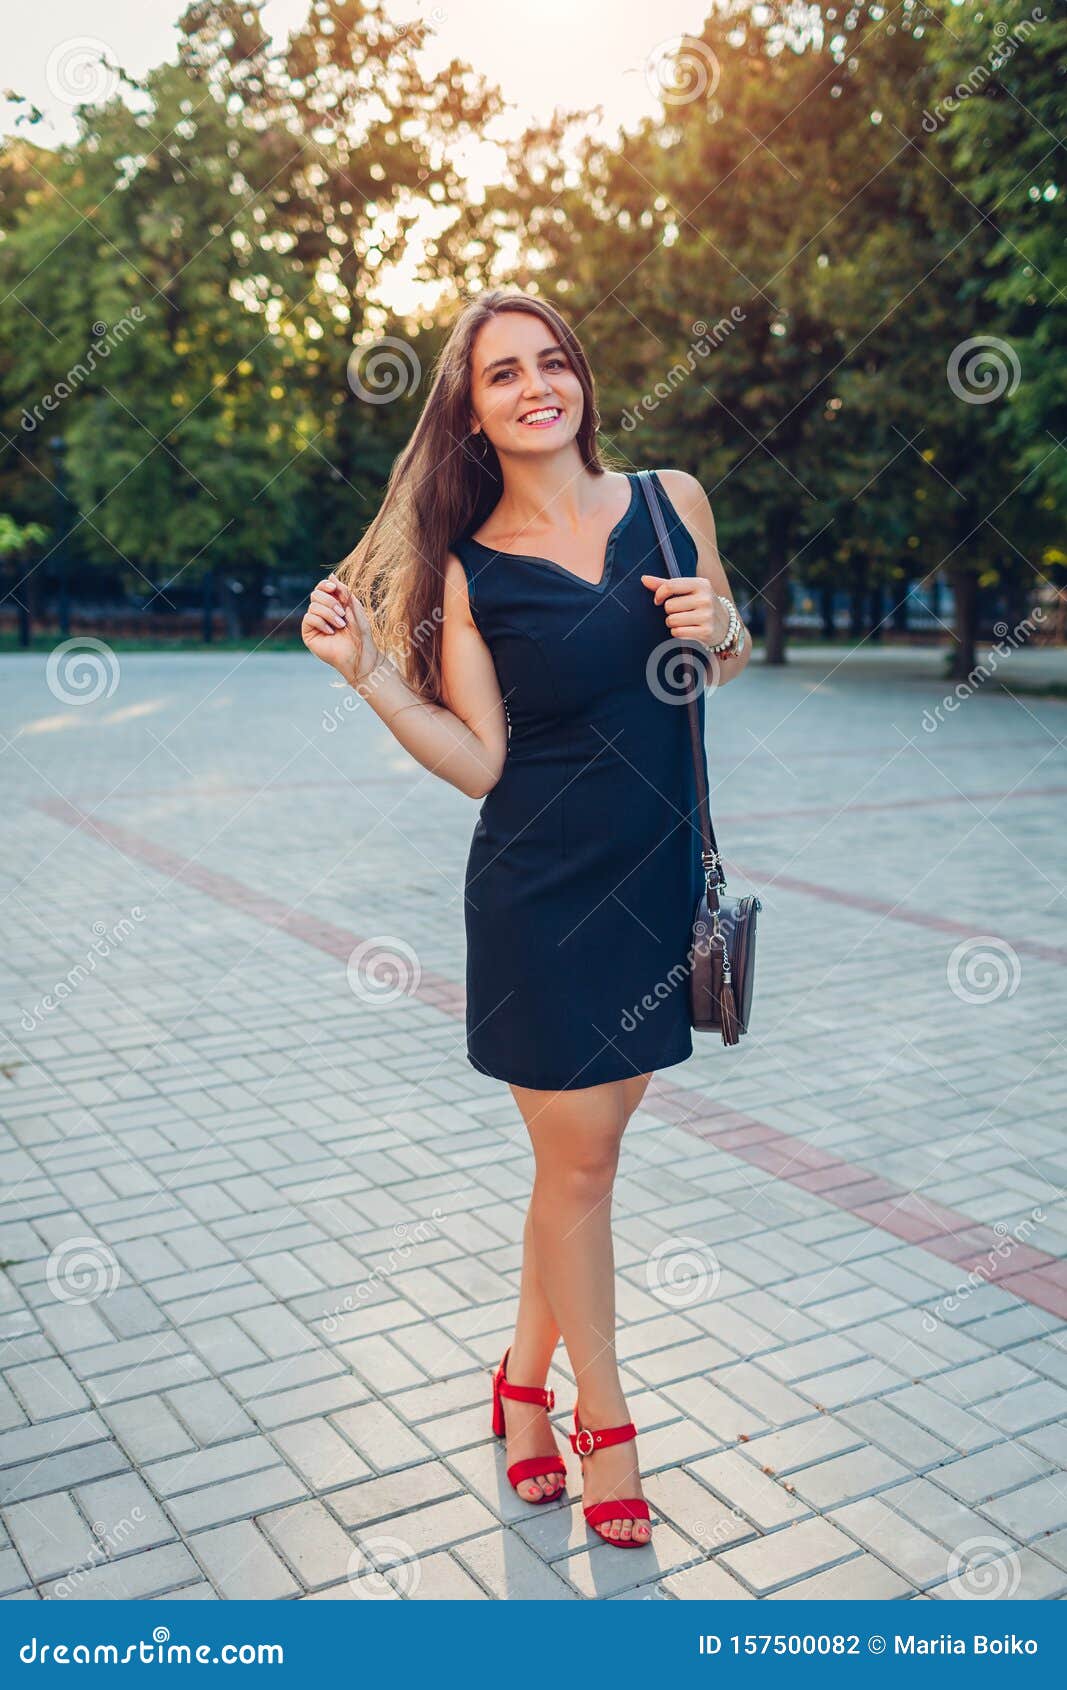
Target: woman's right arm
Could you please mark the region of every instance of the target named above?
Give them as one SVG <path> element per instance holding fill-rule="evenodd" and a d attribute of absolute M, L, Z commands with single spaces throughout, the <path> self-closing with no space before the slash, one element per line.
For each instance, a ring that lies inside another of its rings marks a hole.
<path fill-rule="evenodd" d="M 441 653 L 443 705 L 429 703 L 417 696 L 387 656 L 374 645 L 365 611 L 353 594 L 331 575 L 314 589 L 300 632 L 309 650 L 336 669 L 367 702 L 396 738 L 421 765 L 473 798 L 483 798 L 500 778 L 507 752 L 507 722 L 492 656 L 471 617 L 465 572 L 459 560 L 450 553 L 446 562 Z"/>

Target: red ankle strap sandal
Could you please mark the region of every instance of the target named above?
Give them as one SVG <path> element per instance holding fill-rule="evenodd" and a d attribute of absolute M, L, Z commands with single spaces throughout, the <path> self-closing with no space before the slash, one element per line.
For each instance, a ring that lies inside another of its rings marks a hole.
<path fill-rule="evenodd" d="M 584 1458 L 600 1448 L 622 1443 L 636 1438 L 636 1427 L 632 1422 L 596 1431 L 580 1427 L 577 1405 L 574 1412 L 575 1432 L 568 1436 L 575 1453 Z M 594 1528 L 605 1522 L 619 1519 L 649 1522 L 651 1518 L 648 1504 L 641 1498 L 610 1499 L 582 1508 L 587 1523 Z M 648 1547 L 651 1539 L 641 1540 L 605 1537 L 603 1533 L 597 1532 L 604 1542 L 621 1547 Z"/>
<path fill-rule="evenodd" d="M 529 1387 L 512 1384 L 506 1379 L 506 1365 L 510 1350 L 509 1346 L 493 1379 L 492 1430 L 497 1437 L 506 1436 L 506 1427 L 502 1398 L 537 1404 L 551 1411 L 555 1403 L 555 1393 L 542 1387 Z M 508 1480 L 522 1500 L 532 1505 L 557 1500 L 564 1486 L 558 1486 L 555 1491 L 532 1498 L 524 1497 L 518 1490 L 519 1483 L 535 1477 L 546 1477 L 557 1472 L 566 1477 L 566 1464 L 558 1453 L 553 1456 L 529 1457 L 513 1463 L 506 1468 Z"/>

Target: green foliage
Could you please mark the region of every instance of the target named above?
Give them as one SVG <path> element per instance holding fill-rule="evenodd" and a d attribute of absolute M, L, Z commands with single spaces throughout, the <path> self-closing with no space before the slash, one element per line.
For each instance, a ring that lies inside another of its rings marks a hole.
<path fill-rule="evenodd" d="M 7 512 L 0 512 L 0 559 L 19 558 L 30 546 L 42 543 L 46 536 L 46 531 L 40 524 L 32 523 L 20 526 Z"/>
<path fill-rule="evenodd" d="M 0 495 L 26 514 L 53 512 L 51 439 L 63 435 L 69 494 L 77 511 L 71 543 L 80 561 L 145 592 L 155 577 L 189 582 L 211 569 L 243 581 L 250 615 L 265 566 L 300 559 L 311 577 L 353 547 L 413 418 L 413 404 L 378 407 L 358 402 L 345 381 L 352 342 L 386 322 L 373 302 L 376 272 L 400 252 L 420 198 L 457 191 L 446 144 L 495 110 L 494 97 L 459 64 L 426 84 L 415 61 L 426 27 L 395 25 L 358 0 L 311 6 L 306 23 L 275 51 L 259 23 L 260 3 L 203 0 L 185 10 L 177 62 L 158 67 L 99 106 L 79 108 L 79 140 L 53 155 L 18 139 L 0 157 L 0 336 L 0 401 L 11 446 L 3 458 Z"/>
<path fill-rule="evenodd" d="M 309 576 L 348 552 L 372 513 L 425 393 L 425 383 L 389 406 L 357 400 L 344 379 L 352 347 L 385 332 L 403 335 L 425 372 L 462 292 L 501 279 L 545 293 L 578 325 L 599 376 L 603 436 L 616 463 L 685 466 L 708 488 L 734 588 L 765 606 L 777 656 L 789 576 L 899 605 L 911 581 L 944 570 L 957 586 L 959 664 L 970 666 L 976 584 L 1023 604 L 1036 584 L 1064 576 L 1066 258 L 1061 145 L 1067 26 L 1062 9 L 1010 0 L 870 2 L 717 0 L 699 37 L 686 38 L 658 115 L 613 142 L 594 137 L 587 114 L 560 111 L 515 143 L 506 180 L 481 203 L 470 203 L 452 154 L 500 109 L 499 99 L 468 66 L 452 63 L 427 83 L 418 65 L 428 25 L 394 23 L 362 0 L 313 1 L 304 24 L 276 49 L 261 24 L 261 0 L 195 0 L 182 15 L 177 58 L 80 116 L 79 140 L 52 154 L 21 135 L 0 150 L 0 400 L 9 446 L 0 453 L 0 509 L 56 528 L 52 437 L 62 434 L 77 559 L 129 587 L 216 570 L 243 581 L 250 616 L 265 566 L 306 561 Z M 423 275 L 446 289 L 439 320 L 391 327 L 382 281 L 427 202 L 453 215 L 428 252 Z M 986 403 L 982 383 L 1003 367 L 1006 391 Z"/>
<path fill-rule="evenodd" d="M 1064 307 L 1063 200 L 1053 127 L 1064 78 L 1064 22 L 1023 28 L 1013 56 L 942 120 L 924 121 L 985 50 L 1003 56 L 1005 32 L 1029 16 L 1018 3 L 968 8 L 939 4 L 720 7 L 679 51 L 679 74 L 659 116 L 616 145 L 588 145 L 578 174 L 560 163 L 562 127 L 530 132 L 514 149 L 511 182 L 491 199 L 472 238 L 498 256 L 521 237 L 523 256 L 508 272 L 519 285 L 537 285 L 579 321 L 601 378 L 605 431 L 625 461 L 681 464 L 701 479 L 713 501 L 730 578 L 765 601 L 772 623 L 781 617 L 787 572 L 860 590 L 882 584 L 896 607 L 911 580 L 944 569 L 954 578 L 963 621 L 974 609 L 965 576 L 1025 596 L 1053 558 L 1055 497 L 1063 479 Z M 970 339 L 993 337 L 992 363 L 1020 355 L 1025 377 L 1017 389 L 983 404 L 981 355 L 973 392 L 963 397 L 948 376 Z M 709 354 L 698 325 L 719 326 Z M 960 625 L 961 649 L 974 635 Z"/>

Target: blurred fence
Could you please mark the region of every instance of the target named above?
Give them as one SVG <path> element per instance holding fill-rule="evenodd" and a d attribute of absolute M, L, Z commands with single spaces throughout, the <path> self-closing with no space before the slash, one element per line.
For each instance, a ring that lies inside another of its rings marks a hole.
<path fill-rule="evenodd" d="M 200 586 L 174 588 L 169 582 L 135 597 L 95 598 L 47 594 L 29 610 L 12 596 L 0 601 L 0 638 L 7 645 L 29 637 L 58 639 L 69 633 L 161 645 L 234 640 L 265 642 L 296 639 L 315 571 L 278 574 L 260 582 L 252 595 L 240 581 L 215 581 L 207 595 Z M 868 589 L 859 597 L 853 592 L 792 582 L 787 625 L 790 637 L 948 644 L 956 612 L 951 587 L 945 580 L 913 587 L 904 595 L 885 587 Z M 1012 604 L 999 591 L 979 594 L 977 638 L 991 641 L 1022 620 L 1031 606 Z M 1045 612 L 1039 626 L 1028 635 L 1028 644 L 1063 644 L 1067 641 L 1067 590 L 1046 588 L 1038 596 Z M 764 633 L 764 605 L 759 596 L 748 595 L 740 584 L 735 589 L 741 614 L 756 639 Z"/>

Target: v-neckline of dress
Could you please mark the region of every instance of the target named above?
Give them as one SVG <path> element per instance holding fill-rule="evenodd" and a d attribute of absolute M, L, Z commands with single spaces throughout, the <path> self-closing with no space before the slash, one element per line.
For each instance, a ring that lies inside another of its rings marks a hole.
<path fill-rule="evenodd" d="M 470 543 L 491 555 L 542 566 L 557 571 L 588 590 L 599 593 L 607 586 L 612 571 L 616 542 L 619 535 L 631 516 L 636 505 L 637 484 L 634 476 L 626 471 L 630 492 L 628 505 L 610 532 L 605 545 L 601 577 L 595 582 L 587 580 L 565 566 L 553 560 L 533 554 L 519 554 L 498 550 L 470 537 Z"/>

